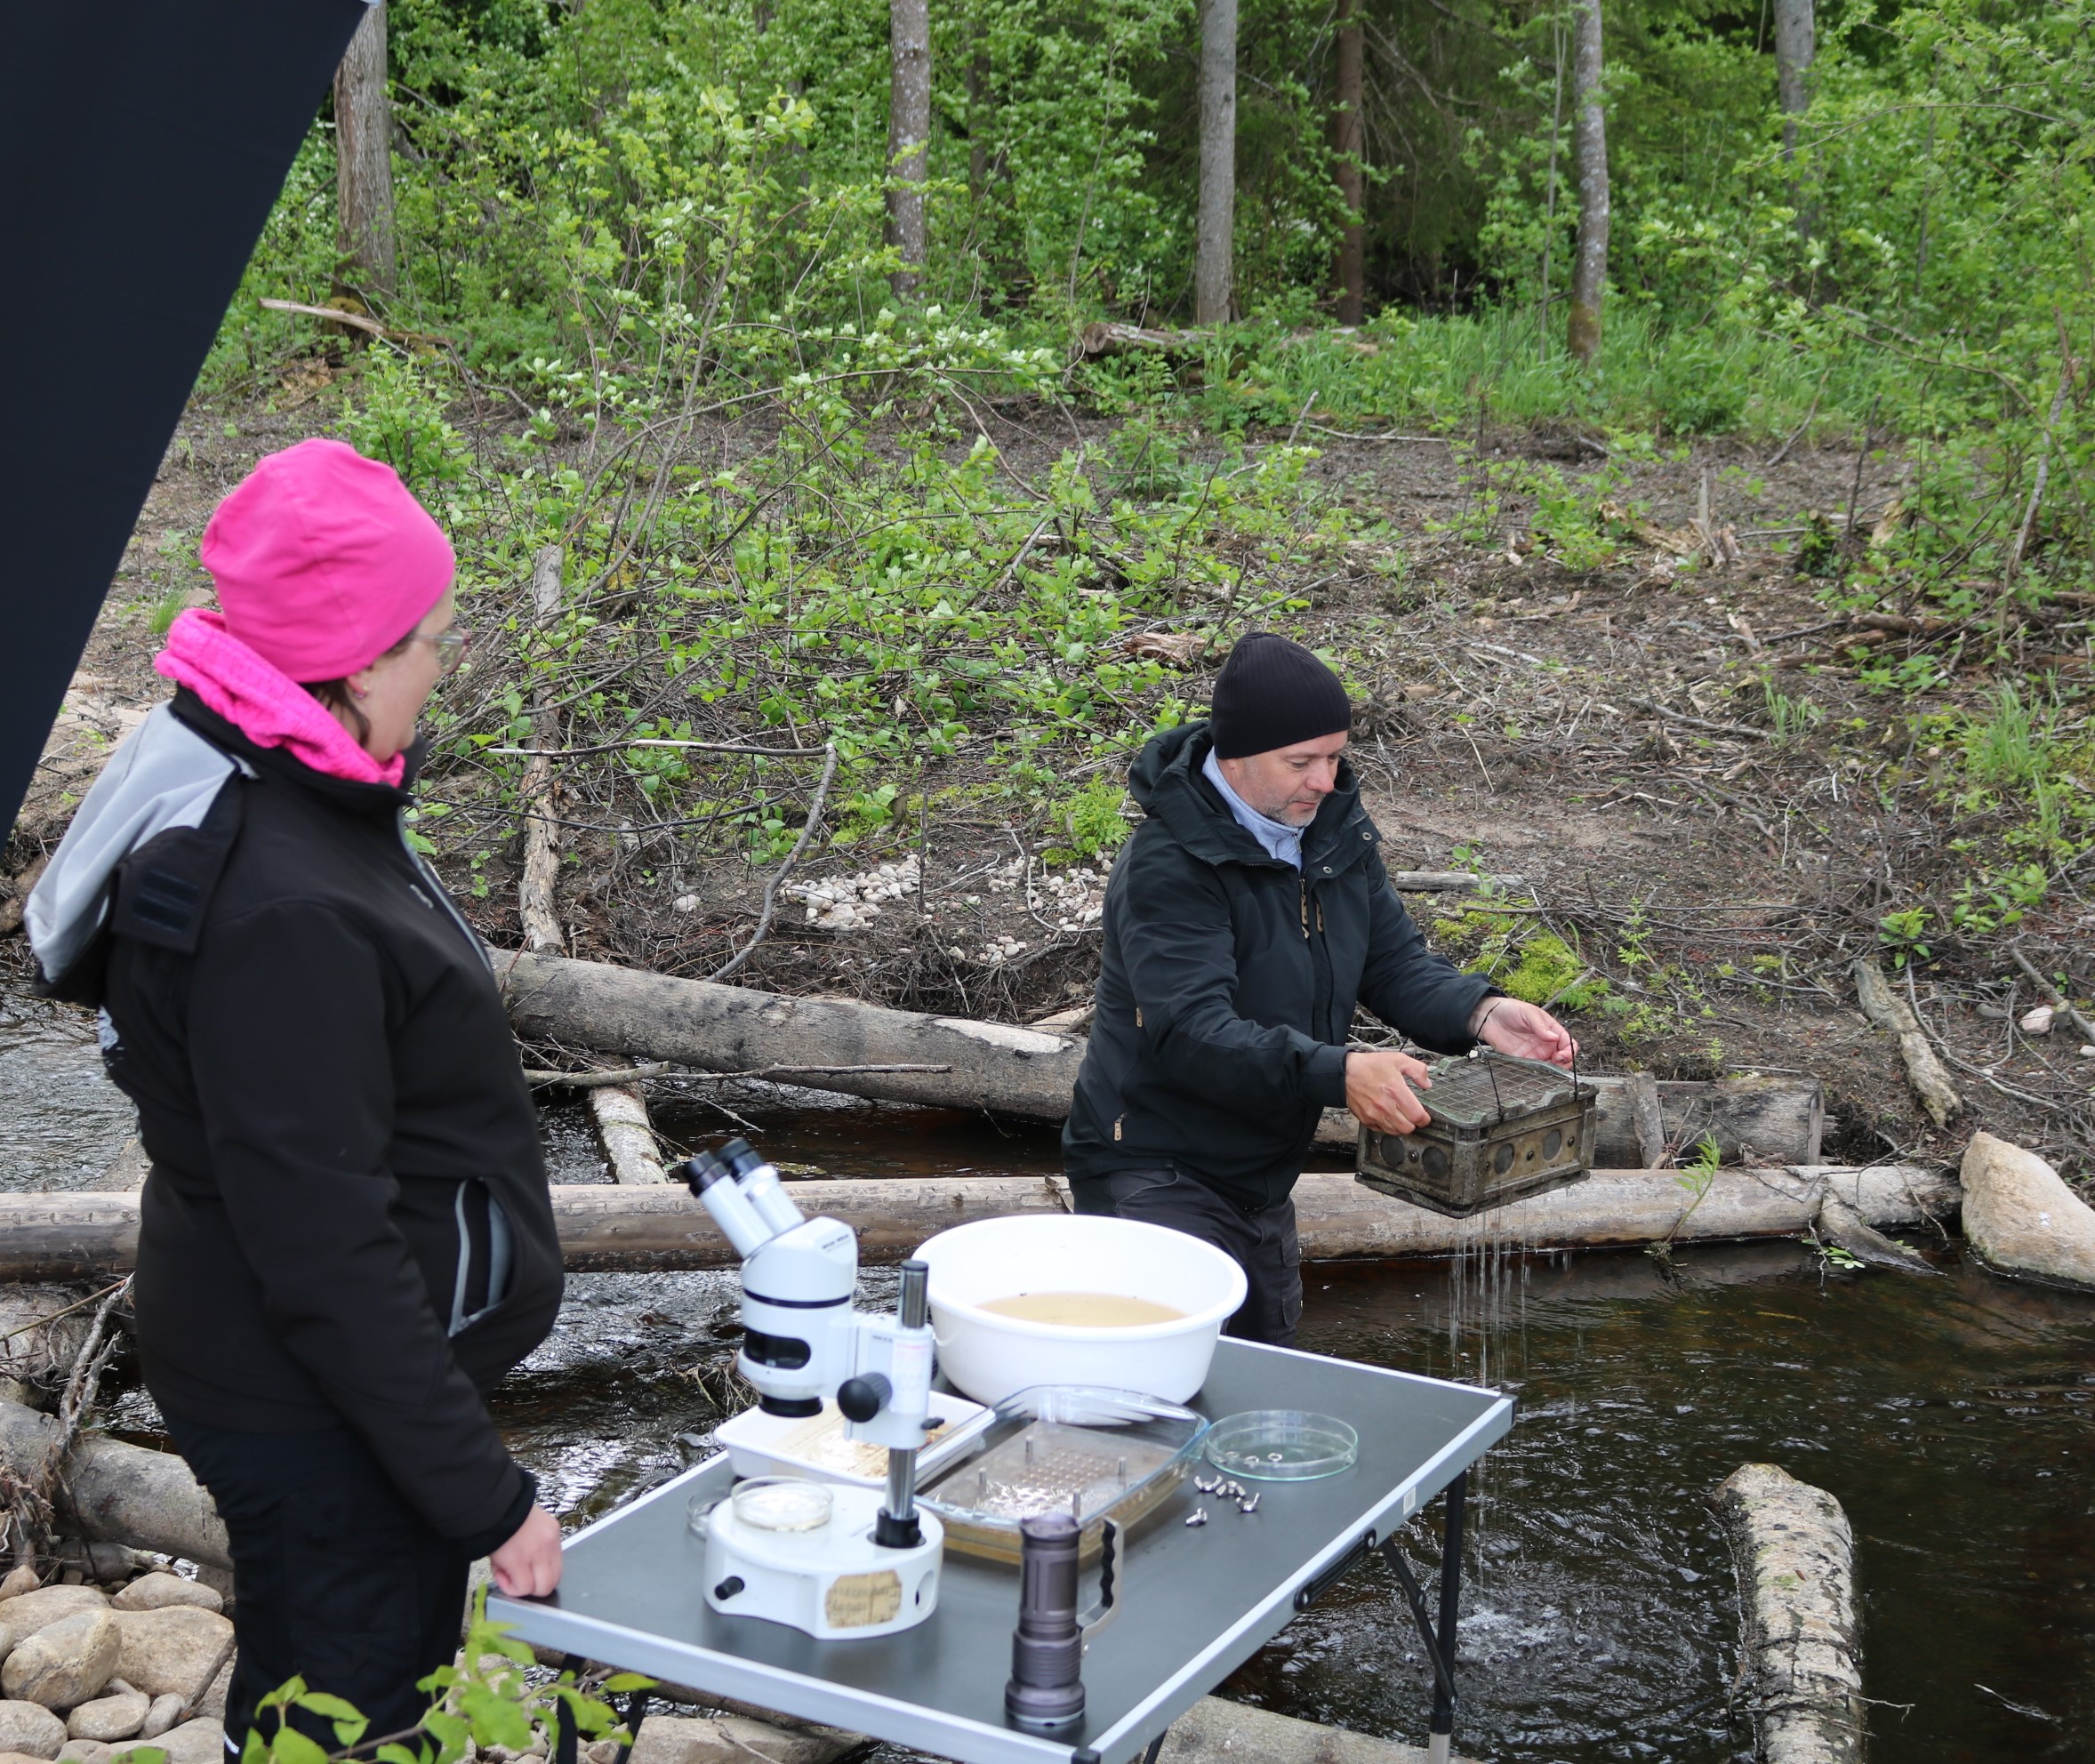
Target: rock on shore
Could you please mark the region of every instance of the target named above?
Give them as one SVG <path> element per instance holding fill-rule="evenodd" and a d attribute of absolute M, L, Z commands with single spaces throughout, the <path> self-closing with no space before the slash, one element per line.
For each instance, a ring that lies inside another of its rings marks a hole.
<path fill-rule="evenodd" d="M 186 1605 L 144 1610 L 116 1610 L 110 1614 L 120 1632 L 120 1654 L 116 1673 L 151 1698 L 173 1693 L 192 1706 L 201 1699 L 233 1649 L 235 1632 L 231 1621 L 214 1613 Z"/>
<path fill-rule="evenodd" d="M 0 1672 L 0 1690 L 7 1698 L 40 1704 L 50 1710 L 70 1710 L 98 1696 L 116 1672 L 121 1642 L 117 1615 L 105 1608 L 68 1616 L 41 1627 L 11 1649 Z"/>
<path fill-rule="evenodd" d="M 63 1720 L 41 1704 L 21 1700 L 0 1700 L 0 1752 L 24 1754 L 33 1759 L 47 1760 L 56 1758 L 67 1737 Z"/>
<path fill-rule="evenodd" d="M 2070 1189 L 2044 1159 L 1983 1131 L 1972 1136 L 1959 1173 L 1964 1191 L 1963 1220 L 1966 1239 L 1981 1262 L 1999 1274 L 2052 1285 L 2095 1291 L 2095 1212 Z M 8 1608 L 0 1604 L 0 1622 L 6 1621 Z"/>

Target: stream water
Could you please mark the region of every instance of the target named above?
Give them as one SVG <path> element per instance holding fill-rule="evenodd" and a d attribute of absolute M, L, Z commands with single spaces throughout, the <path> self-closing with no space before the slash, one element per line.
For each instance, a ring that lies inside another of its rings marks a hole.
<path fill-rule="evenodd" d="M 2095 1759 L 2095 1300 L 1996 1281 L 1941 1246 L 1939 1279 L 1831 1271 L 1796 1244 L 1776 1243 L 1685 1251 L 1672 1271 L 1630 1252 L 1524 1256 L 1490 1248 L 1451 1263 L 1309 1268 L 1304 1346 L 1424 1374 L 1494 1383 L 1519 1399 L 1514 1431 L 1476 1472 L 1462 1637 L 1464 1694 L 1457 1750 L 1505 1764 L 1583 1764 L 1646 1759 L 1699 1764 L 1751 1757 L 1751 1731 L 1727 1703 L 1738 1665 L 1735 1589 L 1706 1497 L 1740 1463 L 1771 1460 L 1836 1494 L 1854 1525 L 1875 1764 Z M 729 1274 L 577 1276 L 554 1336 L 496 1395 L 497 1419 L 566 1520 L 591 1518 L 681 1467 L 678 1433 L 705 1434 L 721 1417 L 697 1372 L 731 1352 L 736 1331 Z M 1284 1712 L 1422 1744 L 1427 1709 L 1425 1666 L 1378 1566 L 1359 1570 L 1235 1676 L 1225 1694 Z M 0 1000 L 0 1189 L 77 1187 L 99 1173 L 129 1130 L 128 1112 L 100 1077 L 92 1036 L 69 1017 Z M 774 1159 L 837 1175 L 1036 1171 L 1055 1167 L 1051 1134 L 1002 1134 L 964 1118 L 891 1108 L 792 1106 L 751 1113 Z M 556 1181 L 603 1179 L 578 1110 L 545 1114 Z M 134 1385 L 114 1391 L 108 1423 L 129 1437 L 157 1441 L 158 1416 Z M 718 1116 L 698 1103 L 663 1111 L 670 1133 L 718 1138 Z M 1411 1546 L 1422 1571 L 1438 1558 L 1430 1518 Z M 864 1303 L 889 1298 L 892 1277 L 868 1273 Z"/>

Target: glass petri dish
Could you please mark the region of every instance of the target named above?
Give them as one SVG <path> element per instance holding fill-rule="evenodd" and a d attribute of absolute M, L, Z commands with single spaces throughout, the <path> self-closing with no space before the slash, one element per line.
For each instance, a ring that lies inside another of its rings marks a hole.
<path fill-rule="evenodd" d="M 743 1482 L 735 1487 L 730 1498 L 735 1520 L 754 1529 L 786 1533 L 813 1531 L 828 1524 L 831 1515 L 834 1497 L 826 1485 L 795 1478 L 761 1478 Z"/>
<path fill-rule="evenodd" d="M 1262 1410 L 1239 1413 L 1217 1421 L 1206 1437 L 1206 1455 L 1216 1466 L 1232 1476 L 1276 1480 L 1306 1480 L 1332 1475 L 1353 1466 L 1360 1453 L 1357 1431 L 1348 1423 L 1328 1415 L 1293 1410 Z"/>
<path fill-rule="evenodd" d="M 717 1494 L 701 1494 L 690 1497 L 686 1503 L 686 1527 L 692 1536 L 702 1541 L 708 1537 L 710 1519 L 713 1511 L 726 1497 Z"/>

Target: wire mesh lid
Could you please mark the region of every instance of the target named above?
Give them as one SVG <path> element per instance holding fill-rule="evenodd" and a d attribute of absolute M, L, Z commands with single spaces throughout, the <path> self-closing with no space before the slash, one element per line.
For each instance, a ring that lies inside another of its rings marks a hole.
<path fill-rule="evenodd" d="M 1479 1128 L 1561 1105 L 1593 1093 L 1572 1072 L 1545 1062 L 1516 1058 L 1483 1049 L 1473 1054 L 1445 1059 L 1432 1069 L 1433 1086 L 1421 1095 L 1434 1122 L 1458 1128 Z"/>

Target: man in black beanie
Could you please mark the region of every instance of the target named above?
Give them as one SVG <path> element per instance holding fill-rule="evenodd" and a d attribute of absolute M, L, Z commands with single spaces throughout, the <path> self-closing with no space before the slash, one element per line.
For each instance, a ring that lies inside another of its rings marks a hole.
<path fill-rule="evenodd" d="M 1147 814 L 1117 859 L 1105 900 L 1104 950 L 1090 1036 L 1064 1140 L 1076 1210 L 1161 1223 L 1216 1245 L 1244 1267 L 1250 1290 L 1230 1334 L 1289 1346 L 1303 1305 L 1292 1192 L 1323 1109 L 1342 1105 L 1377 1131 L 1409 1134 L 1428 1119 L 1414 1088 L 1431 1087 L 1424 1064 L 1401 1052 L 1347 1047 L 1357 1003 L 1429 1050 L 1462 1054 L 1481 1040 L 1508 1054 L 1569 1064 L 1576 1043 L 1546 1011 L 1508 997 L 1429 950 L 1391 886 L 1344 752 L 1352 712 L 1341 681 L 1306 648 L 1275 635 L 1252 634 L 1237 643 L 1216 683 L 1210 717 L 1153 736 L 1130 771 L 1130 790 Z"/>

